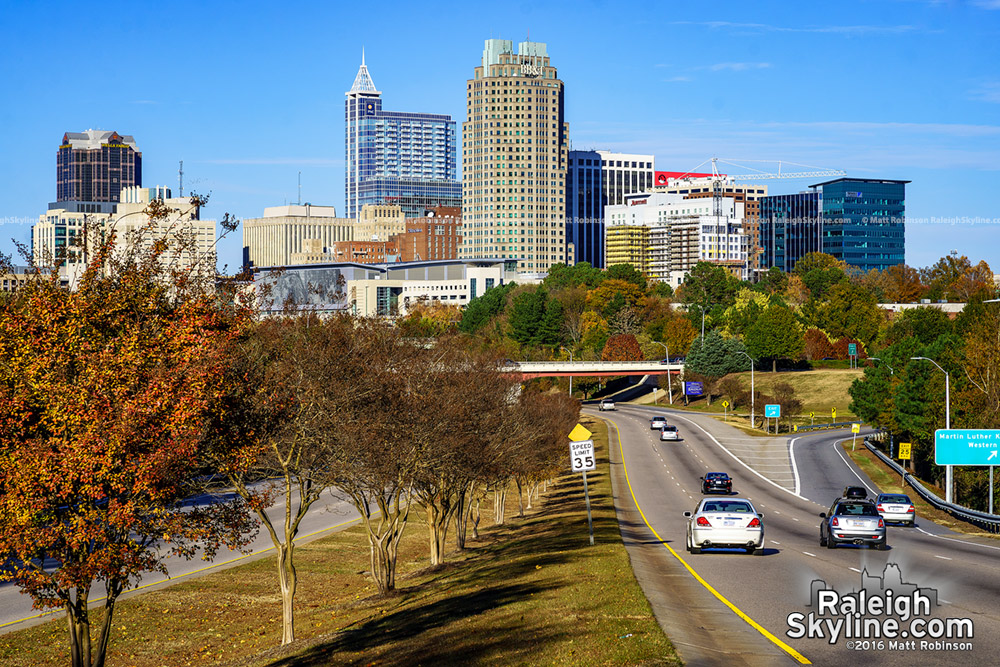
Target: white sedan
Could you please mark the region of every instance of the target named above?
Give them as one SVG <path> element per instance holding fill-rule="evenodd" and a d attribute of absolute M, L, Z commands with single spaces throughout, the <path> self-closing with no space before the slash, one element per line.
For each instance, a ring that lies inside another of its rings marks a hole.
<path fill-rule="evenodd" d="M 684 512 L 684 516 L 689 519 L 686 536 L 686 547 L 691 554 L 699 554 L 705 548 L 738 548 L 755 555 L 763 555 L 764 528 L 762 522 L 763 515 L 757 512 L 749 500 L 740 498 L 706 498 L 701 501 L 694 512 Z"/>

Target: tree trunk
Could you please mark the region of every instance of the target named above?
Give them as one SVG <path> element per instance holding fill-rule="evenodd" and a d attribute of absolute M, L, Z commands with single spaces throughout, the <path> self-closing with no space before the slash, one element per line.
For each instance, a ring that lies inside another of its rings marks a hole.
<path fill-rule="evenodd" d="M 505 522 L 505 504 L 507 492 L 507 485 L 506 483 L 496 489 L 494 497 L 494 519 L 495 525 L 503 525 Z"/>
<path fill-rule="evenodd" d="M 772 362 L 772 372 L 774 373 L 778 372 L 776 370 L 776 363 L 777 359 L 773 357 Z"/>
<path fill-rule="evenodd" d="M 372 520 L 370 515 L 362 514 L 369 537 L 372 578 L 380 594 L 387 594 L 395 590 L 395 578 L 399 543 L 407 522 L 410 505 L 411 494 L 409 490 L 399 492 L 388 498 L 381 496 L 376 499 L 379 510 L 379 519 L 377 525 Z M 356 506 L 361 507 L 356 501 Z"/>
<path fill-rule="evenodd" d="M 466 547 L 466 541 L 468 521 L 472 506 L 472 497 L 474 488 L 474 484 L 470 483 L 461 490 L 457 499 L 455 517 L 455 531 L 457 548 L 463 551 Z"/>
<path fill-rule="evenodd" d="M 294 544 L 293 539 L 288 539 L 282 544 L 276 545 L 276 554 L 280 588 L 282 600 L 282 645 L 289 644 L 295 640 L 294 621 L 294 601 L 297 585 L 297 575 L 293 558 Z"/>
<path fill-rule="evenodd" d="M 523 486 L 522 481 L 518 476 L 515 481 L 518 493 L 518 516 L 522 519 L 524 516 L 524 509 Z"/>
<path fill-rule="evenodd" d="M 108 582 L 107 588 L 108 594 L 105 603 L 105 612 L 98 643 L 96 656 L 92 667 L 104 667 L 106 658 L 113 618 L 114 609 L 117 598 L 124 586 L 121 584 Z"/>
<path fill-rule="evenodd" d="M 532 509 L 532 498 L 538 486 L 538 482 L 532 482 L 528 484 L 527 500 L 526 509 Z"/>
<path fill-rule="evenodd" d="M 472 526 L 473 528 L 473 538 L 478 540 L 479 538 L 478 528 L 481 518 L 481 498 L 477 497 L 474 502 L 475 506 L 474 510 L 470 508 L 470 514 L 473 520 Z"/>
<path fill-rule="evenodd" d="M 452 514 L 452 509 L 437 502 L 426 502 L 425 506 L 428 524 L 430 544 L 430 562 L 432 566 L 442 565 L 446 548 L 446 539 L 448 524 Z"/>

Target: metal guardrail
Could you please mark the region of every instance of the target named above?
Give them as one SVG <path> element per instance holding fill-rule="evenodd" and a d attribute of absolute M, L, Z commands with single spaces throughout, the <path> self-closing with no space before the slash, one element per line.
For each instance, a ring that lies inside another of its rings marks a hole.
<path fill-rule="evenodd" d="M 883 462 L 903 477 L 920 497 L 937 509 L 944 511 L 958 518 L 981 527 L 993 533 L 1000 533 L 1000 515 L 982 512 L 944 501 L 935 494 L 925 488 L 918 479 L 913 476 L 893 460 L 872 444 L 868 437 L 864 437 L 864 445 Z"/>
<path fill-rule="evenodd" d="M 835 428 L 849 426 L 859 422 L 855 420 L 856 421 L 838 422 L 815 424 L 806 426 L 802 425 L 798 425 L 797 430 L 798 432 L 811 430 L 815 430 L 827 428 Z"/>

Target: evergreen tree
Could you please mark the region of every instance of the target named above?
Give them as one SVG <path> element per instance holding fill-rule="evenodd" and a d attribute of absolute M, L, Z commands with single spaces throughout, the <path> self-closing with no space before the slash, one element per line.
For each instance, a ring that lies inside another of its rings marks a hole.
<path fill-rule="evenodd" d="M 512 299 L 509 310 L 508 322 L 510 337 L 521 345 L 532 344 L 538 342 L 539 332 L 544 318 L 547 295 L 544 289 L 540 286 L 535 289 L 522 292 Z"/>
<path fill-rule="evenodd" d="M 736 338 L 725 339 L 716 331 L 711 331 L 706 334 L 703 345 L 701 337 L 695 338 L 690 347 L 685 362 L 686 367 L 693 372 L 708 378 L 717 379 L 729 373 L 746 370 L 749 362 L 741 354 L 746 351 L 742 343 Z"/>
<path fill-rule="evenodd" d="M 515 283 L 508 283 L 507 285 L 491 288 L 482 295 L 471 300 L 464 309 L 459 327 L 462 332 L 471 334 L 477 332 L 493 318 L 504 310 L 509 292 L 515 287 Z"/>

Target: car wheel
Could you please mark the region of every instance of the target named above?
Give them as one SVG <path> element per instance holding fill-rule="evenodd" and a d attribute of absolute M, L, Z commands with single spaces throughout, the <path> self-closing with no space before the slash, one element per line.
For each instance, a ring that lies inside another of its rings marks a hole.
<path fill-rule="evenodd" d="M 881 551 L 886 551 L 888 550 L 888 546 L 886 542 L 881 542 L 883 543 L 878 543 L 875 545 L 875 549 Z"/>
<path fill-rule="evenodd" d="M 762 548 L 757 548 L 753 550 L 753 555 L 758 556 L 763 556 L 765 552 L 764 548 L 760 547 Z"/>
<path fill-rule="evenodd" d="M 821 534 L 819 541 L 819 545 L 820 547 L 824 547 L 828 546 L 828 541 Z"/>
<path fill-rule="evenodd" d="M 826 547 L 831 550 L 836 548 L 836 544 L 835 540 L 831 537 L 827 538 Z"/>
<path fill-rule="evenodd" d="M 749 546 L 745 548 L 746 553 L 750 555 L 754 554 L 757 548 L 753 546 Z"/>
<path fill-rule="evenodd" d="M 690 553 L 693 554 L 697 555 L 702 553 L 702 549 L 701 548 L 692 546 L 689 550 Z"/>

